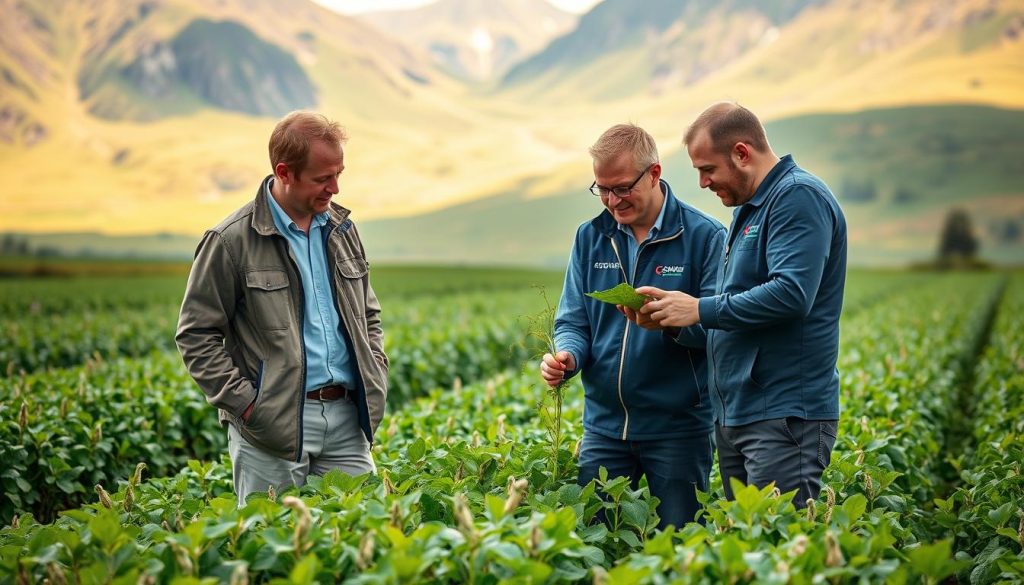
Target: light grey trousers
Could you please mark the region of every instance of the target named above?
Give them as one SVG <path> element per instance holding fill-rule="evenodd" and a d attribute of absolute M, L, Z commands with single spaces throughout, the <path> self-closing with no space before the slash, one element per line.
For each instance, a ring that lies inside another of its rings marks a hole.
<path fill-rule="evenodd" d="M 233 425 L 228 425 L 228 447 L 232 465 L 233 482 L 240 508 L 244 505 L 246 497 L 253 492 L 266 492 L 272 484 L 279 493 L 291 485 L 303 486 L 308 475 L 322 475 L 334 468 L 351 475 L 377 472 L 370 450 L 370 445 L 359 426 L 355 404 L 345 399 L 329 401 L 306 400 L 303 415 L 303 453 L 298 461 L 278 458 L 265 452 L 246 441 Z"/>

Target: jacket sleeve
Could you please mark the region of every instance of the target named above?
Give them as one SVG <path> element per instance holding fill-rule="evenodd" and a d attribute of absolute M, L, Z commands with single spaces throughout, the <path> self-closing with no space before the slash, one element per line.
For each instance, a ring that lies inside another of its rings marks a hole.
<path fill-rule="evenodd" d="M 555 347 L 560 351 L 568 351 L 574 356 L 577 369 L 567 373 L 567 378 L 575 375 L 589 358 L 591 343 L 591 327 L 584 303 L 584 287 L 582 277 L 582 252 L 580 244 L 580 236 L 578 230 L 567 268 L 563 289 L 556 313 L 554 324 Z"/>
<path fill-rule="evenodd" d="M 831 211 L 821 196 L 809 187 L 797 185 L 781 197 L 770 213 L 767 229 L 765 249 L 768 272 L 767 281 L 741 293 L 723 294 L 702 298 L 699 305 L 700 318 L 705 327 L 726 330 L 745 330 L 761 328 L 792 319 L 799 319 L 808 315 L 814 303 L 829 253 L 834 221 Z"/>
<path fill-rule="evenodd" d="M 725 227 L 721 227 L 711 233 L 704 247 L 704 255 L 702 259 L 699 298 L 709 297 L 715 295 L 717 288 L 718 268 L 720 264 L 726 235 Z M 682 346 L 698 349 L 706 348 L 707 332 L 703 324 L 699 323 L 692 326 L 680 329 L 674 340 Z"/>
<path fill-rule="evenodd" d="M 242 376 L 239 369 L 233 362 L 223 343 L 235 311 L 236 301 L 239 294 L 238 270 L 229 248 L 220 233 L 210 231 L 206 233 L 198 247 L 188 280 L 178 322 L 175 340 L 189 373 L 206 396 L 209 403 L 237 417 L 255 400 L 257 393 L 252 381 Z"/>

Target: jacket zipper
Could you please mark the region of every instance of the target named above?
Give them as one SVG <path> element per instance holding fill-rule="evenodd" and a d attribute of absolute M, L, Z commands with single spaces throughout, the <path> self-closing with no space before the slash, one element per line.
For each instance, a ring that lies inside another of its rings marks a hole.
<path fill-rule="evenodd" d="M 627 440 L 629 424 L 629 412 L 624 401 L 622 387 L 622 382 L 630 324 L 627 320 L 622 339 L 622 348 L 620 354 L 620 363 L 617 381 L 618 387 L 618 397 L 625 413 L 625 417 L 623 431 L 621 439 Z M 650 245 L 664 242 L 679 238 L 686 228 L 681 228 L 678 232 L 665 238 L 641 243 L 638 248 L 637 257 L 632 268 L 632 277 L 626 280 L 631 286 L 635 286 L 634 282 L 637 268 L 643 251 Z M 613 236 L 609 236 L 610 242 L 617 259 L 623 272 L 623 277 L 626 278 L 626 274 L 617 245 Z"/>
<path fill-rule="evenodd" d="M 748 220 L 753 212 L 748 210 L 747 212 L 739 214 L 733 222 L 728 233 L 724 253 L 721 278 L 718 284 L 720 287 L 725 278 L 732 249 L 741 228 L 742 223 Z M 715 365 L 714 346 L 712 342 L 712 338 L 713 330 L 709 330 L 707 342 L 708 346 L 708 354 L 710 362 L 709 366 L 714 380 L 715 390 L 722 407 L 722 415 L 721 426 L 726 426 L 726 415 L 725 402 L 718 382 L 717 369 Z"/>
<path fill-rule="evenodd" d="M 349 324 L 345 320 L 345 314 L 340 305 L 340 297 L 337 292 L 336 278 L 334 273 L 337 269 L 336 262 L 331 262 L 330 251 L 330 237 L 341 224 L 340 224 L 327 231 L 323 241 L 325 254 L 328 258 L 328 264 L 333 265 L 335 270 L 331 272 L 329 280 L 331 287 L 335 308 L 338 313 L 343 336 L 349 350 L 349 354 L 354 364 L 353 379 L 354 385 L 363 387 L 364 401 L 367 405 L 367 428 L 370 428 L 368 402 L 365 397 L 366 391 L 366 385 L 361 373 L 362 369 L 359 362 L 359 357 L 355 347 Z M 371 431 L 371 436 L 366 438 L 372 448 L 374 442 Z M 357 413 L 360 408 L 357 402 Z M 360 424 L 360 431 L 363 431 Z"/>
<path fill-rule="evenodd" d="M 726 426 L 726 410 L 724 398 L 721 392 L 717 374 L 717 369 L 715 365 L 714 346 L 712 342 L 713 330 L 709 330 L 707 343 L 709 347 L 708 356 L 709 354 L 711 372 L 714 379 L 715 390 L 721 404 L 722 412 L 722 417 L 721 426 Z"/>
<path fill-rule="evenodd" d="M 256 400 L 258 398 L 262 383 L 263 372 L 265 364 L 265 360 L 259 360 L 257 377 L 255 386 L 257 394 Z"/>
<path fill-rule="evenodd" d="M 617 380 L 617 391 L 619 400 L 625 415 L 623 431 L 621 439 L 626 441 L 629 423 L 629 412 L 624 401 L 622 389 L 622 380 L 629 329 L 629 323 L 627 319 L 622 338 L 620 357 L 620 363 Z M 616 243 L 614 237 L 610 237 L 611 245 L 623 273 L 623 278 L 628 280 L 621 257 Z"/>
<path fill-rule="evenodd" d="M 296 452 L 296 463 L 301 461 L 303 448 L 304 434 L 303 422 L 304 414 L 307 355 L 305 345 L 304 316 L 304 291 L 300 277 L 297 281 L 300 298 L 300 302 L 297 308 L 299 318 L 300 328 L 301 365 L 299 401 L 299 407 L 297 419 L 298 425 L 298 440 Z M 287 241 L 284 241 L 292 267 L 295 273 L 299 272 L 295 258 Z"/>

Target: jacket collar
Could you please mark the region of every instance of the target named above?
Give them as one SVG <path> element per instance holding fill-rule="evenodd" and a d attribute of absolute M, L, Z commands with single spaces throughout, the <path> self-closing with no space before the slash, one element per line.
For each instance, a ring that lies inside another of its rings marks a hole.
<path fill-rule="evenodd" d="M 682 205 L 674 195 L 670 186 L 665 180 L 659 179 L 662 192 L 665 196 L 664 213 L 660 234 L 661 237 L 675 234 L 683 225 Z M 591 223 L 597 230 L 607 236 L 612 237 L 619 233 L 618 224 L 608 210 L 604 209 Z"/>
<path fill-rule="evenodd" d="M 275 224 L 272 211 L 266 197 L 270 197 L 270 182 L 274 175 L 269 175 L 262 181 L 255 198 L 251 226 L 257 233 L 264 236 L 281 234 Z M 327 211 L 329 215 L 328 222 L 331 228 L 344 224 L 351 212 L 347 209 L 337 204 L 332 201 Z"/>
<path fill-rule="evenodd" d="M 776 186 L 783 176 L 797 166 L 791 154 L 786 154 L 779 161 L 764 178 L 752 198 L 746 205 L 759 206 L 763 204 L 769 193 L 773 192 Z"/>

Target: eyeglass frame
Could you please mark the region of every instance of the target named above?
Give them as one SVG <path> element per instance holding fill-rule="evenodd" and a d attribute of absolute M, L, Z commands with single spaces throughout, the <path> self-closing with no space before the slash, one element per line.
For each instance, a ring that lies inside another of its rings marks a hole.
<path fill-rule="evenodd" d="M 644 169 L 636 179 L 627 187 L 618 187 L 610 188 L 597 185 L 596 179 L 588 189 L 593 196 L 602 196 L 601 190 L 604 190 L 608 196 L 614 195 L 620 199 L 624 199 L 630 197 L 636 185 L 655 165 L 660 163 L 654 162 Z M 623 195 L 616 192 L 624 189 Z"/>

